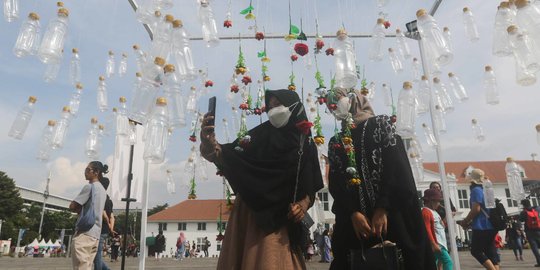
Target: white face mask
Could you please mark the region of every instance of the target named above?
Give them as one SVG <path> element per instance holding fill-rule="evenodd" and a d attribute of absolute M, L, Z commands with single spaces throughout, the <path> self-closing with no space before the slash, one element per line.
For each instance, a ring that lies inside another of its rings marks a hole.
<path fill-rule="evenodd" d="M 350 98 L 346 96 L 339 99 L 336 105 L 336 109 L 333 112 L 334 116 L 339 120 L 344 120 L 348 117 L 351 106 Z"/>
<path fill-rule="evenodd" d="M 278 106 L 273 108 L 268 111 L 268 117 L 270 122 L 274 127 L 279 128 L 285 126 L 288 122 L 294 108 L 298 103 L 295 103 L 289 107 L 286 107 L 283 105 Z M 292 107 L 292 109 L 288 108 Z"/>

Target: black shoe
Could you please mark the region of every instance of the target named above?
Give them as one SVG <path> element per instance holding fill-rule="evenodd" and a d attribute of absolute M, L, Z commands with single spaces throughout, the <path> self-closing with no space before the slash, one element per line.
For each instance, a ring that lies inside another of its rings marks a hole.
<path fill-rule="evenodd" d="M 540 267 L 540 264 L 535 264 L 534 267 Z"/>

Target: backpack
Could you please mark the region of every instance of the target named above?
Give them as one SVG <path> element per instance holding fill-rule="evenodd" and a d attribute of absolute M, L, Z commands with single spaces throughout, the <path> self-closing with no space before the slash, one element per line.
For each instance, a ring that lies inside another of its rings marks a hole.
<path fill-rule="evenodd" d="M 528 230 L 539 230 L 540 228 L 540 220 L 538 212 L 533 208 L 530 211 L 525 209 L 526 215 L 526 225 Z"/>
<path fill-rule="evenodd" d="M 491 223 L 495 230 L 500 231 L 504 230 L 507 228 L 507 224 L 508 218 L 507 213 L 504 207 L 500 202 L 501 201 L 496 201 L 496 205 L 495 208 L 491 209 L 489 215 L 487 215 L 485 211 L 482 208 L 482 210 L 486 215 Z"/>
<path fill-rule="evenodd" d="M 81 232 L 86 232 L 90 230 L 95 224 L 96 222 L 96 218 L 94 208 L 94 185 L 90 184 L 91 188 L 90 195 L 89 193 L 89 198 L 82 208 L 78 219 L 76 223 L 76 231 Z"/>

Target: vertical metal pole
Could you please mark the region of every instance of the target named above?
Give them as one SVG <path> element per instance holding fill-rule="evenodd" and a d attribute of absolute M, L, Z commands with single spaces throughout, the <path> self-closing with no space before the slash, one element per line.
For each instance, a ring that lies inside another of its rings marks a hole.
<path fill-rule="evenodd" d="M 143 191 L 142 210 L 141 215 L 140 246 L 139 269 L 145 269 L 146 251 L 146 238 L 147 222 L 148 208 L 149 178 L 149 172 L 148 168 L 149 164 L 146 160 L 144 166 Z"/>
<path fill-rule="evenodd" d="M 127 185 L 126 198 L 123 198 L 122 201 L 126 201 L 125 217 L 124 221 L 123 236 L 123 248 L 121 264 L 121 269 L 124 270 L 125 268 L 125 259 L 127 248 L 127 232 L 129 219 L 129 215 L 130 203 L 133 199 L 131 199 L 131 185 L 133 177 L 132 169 L 133 163 L 134 145 L 133 143 L 130 147 L 130 155 L 128 171 L 128 181 Z"/>
<path fill-rule="evenodd" d="M 430 97 L 430 116 L 432 124 L 434 136 L 437 142 L 436 151 L 440 177 L 441 181 L 441 186 L 443 191 L 447 222 L 449 231 L 450 249 L 454 267 L 455 270 L 460 270 L 460 265 L 459 256 L 455 239 L 456 235 L 455 227 L 456 225 L 452 213 L 449 195 L 450 191 L 446 177 L 444 162 L 438 128 L 436 124 L 434 114 L 435 106 L 433 97 Z M 424 47 L 421 38 L 418 41 L 419 44 L 420 56 L 424 73 L 431 85 L 431 79 L 429 69 L 426 60 Z"/>
<path fill-rule="evenodd" d="M 71 250 L 72 244 L 72 235 L 68 235 L 68 237 L 69 241 L 68 239 L 69 244 L 67 253 L 68 257 L 71 257 L 71 252 L 72 248 Z"/>
<path fill-rule="evenodd" d="M 49 195 L 49 184 L 51 175 L 51 171 L 49 171 L 49 175 L 48 175 L 46 188 L 43 194 L 44 198 L 43 203 L 41 215 L 39 228 L 38 235 L 39 240 L 41 240 L 41 235 L 43 220 L 45 211 L 46 201 Z"/>

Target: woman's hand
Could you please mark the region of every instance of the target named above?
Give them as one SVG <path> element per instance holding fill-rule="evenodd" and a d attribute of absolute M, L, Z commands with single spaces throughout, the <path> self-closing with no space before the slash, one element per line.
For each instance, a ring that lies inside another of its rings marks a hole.
<path fill-rule="evenodd" d="M 200 144 L 201 155 L 209 161 L 214 162 L 217 156 L 217 152 L 218 144 L 216 140 L 214 131 L 215 127 L 214 125 L 209 125 L 209 122 L 215 118 L 213 116 L 206 114 L 203 119 L 201 125 L 200 137 L 201 139 L 201 146 Z"/>
<path fill-rule="evenodd" d="M 370 232 L 376 236 L 381 236 L 382 234 L 386 234 L 387 230 L 387 213 L 385 209 L 381 208 L 376 208 L 374 214 L 372 218 L 372 231 Z"/>
<path fill-rule="evenodd" d="M 351 216 L 352 224 L 356 235 L 358 239 L 367 238 L 368 236 L 371 232 L 371 227 L 368 220 L 362 213 L 358 212 L 354 212 Z"/>

